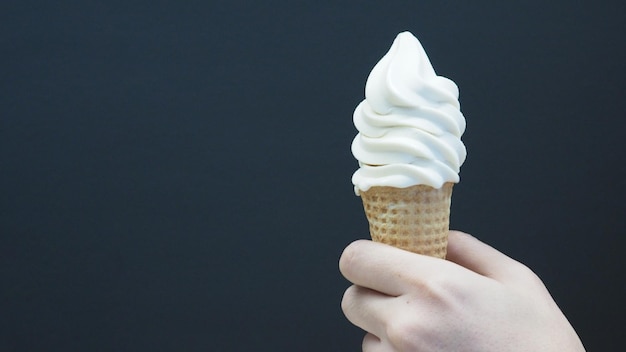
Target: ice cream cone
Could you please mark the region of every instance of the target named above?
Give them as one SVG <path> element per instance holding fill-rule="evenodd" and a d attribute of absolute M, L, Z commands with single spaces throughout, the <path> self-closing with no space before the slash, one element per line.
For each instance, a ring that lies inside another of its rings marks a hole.
<path fill-rule="evenodd" d="M 406 188 L 399 188 L 380 186 L 371 187 L 368 191 L 360 191 L 370 229 L 370 234 L 373 240 L 387 244 L 413 252 L 440 258 L 446 258 L 450 208 L 453 183 L 447 182 L 439 190 L 426 185 L 418 185 Z"/>

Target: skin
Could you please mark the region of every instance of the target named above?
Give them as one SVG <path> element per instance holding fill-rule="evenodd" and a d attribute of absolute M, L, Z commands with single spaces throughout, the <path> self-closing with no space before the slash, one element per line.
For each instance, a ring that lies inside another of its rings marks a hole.
<path fill-rule="evenodd" d="M 438 259 L 412 253 L 379 243 L 365 240 L 356 241 L 346 247 L 339 261 L 340 271 L 353 285 L 346 290 L 342 302 L 342 309 L 350 322 L 366 331 L 362 346 L 363 352 L 427 352 L 431 351 L 504 352 L 531 351 L 554 352 L 577 352 L 585 350 L 578 336 L 537 275 L 525 266 L 469 235 L 458 231 L 450 231 L 447 260 Z"/>

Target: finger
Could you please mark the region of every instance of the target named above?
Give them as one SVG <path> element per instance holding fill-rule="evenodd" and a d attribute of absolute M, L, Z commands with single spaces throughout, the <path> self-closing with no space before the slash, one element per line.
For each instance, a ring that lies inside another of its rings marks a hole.
<path fill-rule="evenodd" d="M 390 312 L 390 308 L 389 304 L 392 297 L 384 295 L 378 292 L 362 287 L 353 285 L 346 290 L 343 297 L 341 305 L 344 314 L 349 321 L 356 326 L 368 332 L 377 336 L 383 336 L 385 330 L 386 322 L 389 317 Z"/>
<path fill-rule="evenodd" d="M 446 259 L 457 264 L 484 276 L 500 281 L 504 282 L 517 272 L 523 265 L 490 246 L 470 235 L 459 231 L 450 231 L 449 236 L 447 255 Z"/>
<path fill-rule="evenodd" d="M 446 261 L 413 253 L 380 243 L 366 240 L 358 240 L 347 246 L 342 255 L 339 262 L 340 270 L 346 279 L 357 285 L 369 288 L 391 296 L 398 296 L 413 290 L 415 286 L 420 286 L 434 275 L 440 275 L 443 270 L 451 270 L 454 266 Z"/>
<path fill-rule="evenodd" d="M 363 339 L 362 348 L 362 352 L 387 352 L 391 351 L 378 337 L 368 332 Z"/>

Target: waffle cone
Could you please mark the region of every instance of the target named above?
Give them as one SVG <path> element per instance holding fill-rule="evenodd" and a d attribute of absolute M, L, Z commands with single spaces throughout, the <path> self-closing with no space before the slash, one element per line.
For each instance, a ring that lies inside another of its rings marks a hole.
<path fill-rule="evenodd" d="M 416 253 L 442 258 L 446 257 L 449 226 L 449 220 L 451 199 L 453 183 L 445 183 L 441 188 L 437 189 L 424 185 L 418 185 L 406 188 L 380 187 L 373 187 L 361 194 L 365 212 L 369 223 L 371 239 Z"/>

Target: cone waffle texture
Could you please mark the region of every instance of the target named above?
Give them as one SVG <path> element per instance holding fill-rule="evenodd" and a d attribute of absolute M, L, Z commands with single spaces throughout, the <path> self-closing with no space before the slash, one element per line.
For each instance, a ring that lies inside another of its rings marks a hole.
<path fill-rule="evenodd" d="M 373 187 L 366 191 L 361 193 L 364 208 L 369 224 L 372 240 L 384 243 L 413 252 L 441 258 L 445 258 L 447 250 L 447 245 L 451 199 L 453 183 L 447 183 L 438 189 L 423 185 L 418 185 L 406 188 L 380 187 Z"/>

